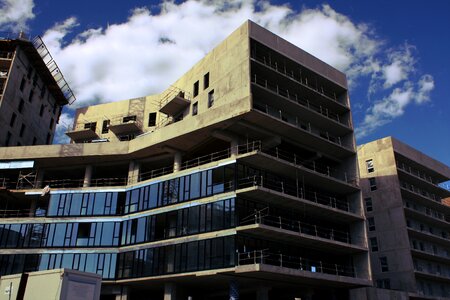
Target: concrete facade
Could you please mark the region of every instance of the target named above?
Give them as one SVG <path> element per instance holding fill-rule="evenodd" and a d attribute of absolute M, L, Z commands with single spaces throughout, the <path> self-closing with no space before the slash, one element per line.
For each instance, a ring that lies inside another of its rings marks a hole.
<path fill-rule="evenodd" d="M 450 207 L 445 205 L 443 199 L 450 195 L 450 191 L 440 184 L 450 179 L 450 168 L 405 144 L 391 137 L 388 137 L 358 146 L 358 155 L 361 183 L 365 205 L 371 261 L 374 283 L 380 288 L 398 290 L 407 292 L 411 298 L 439 299 L 444 298 L 449 299 L 450 292 Z"/>
<path fill-rule="evenodd" d="M 37 37 L 31 41 L 20 37 L 16 39 L 0 38 L 0 126 L 2 130 L 0 136 L 0 146 L 19 146 L 47 144 L 52 143 L 56 126 L 63 106 L 75 99 L 65 80 L 41 39 Z"/>
<path fill-rule="evenodd" d="M 8 274 L 27 270 L 65 267 L 101 274 L 103 278 L 102 298 L 107 299 L 334 299 L 349 299 L 351 289 L 372 285 L 362 199 L 359 185 L 355 144 L 345 75 L 263 28 L 248 20 L 161 94 L 77 109 L 74 126 L 67 132 L 73 143 L 62 145 L 0 148 L 0 162 L 33 161 L 32 166 L 2 169 L 3 185 L 1 200 L 0 274 Z M 20 176 L 27 172 L 35 175 L 29 181 Z"/>

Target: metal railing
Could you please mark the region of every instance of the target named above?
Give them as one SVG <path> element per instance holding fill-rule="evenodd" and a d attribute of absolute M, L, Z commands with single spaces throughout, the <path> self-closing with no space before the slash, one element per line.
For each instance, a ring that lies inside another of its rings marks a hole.
<path fill-rule="evenodd" d="M 76 100 L 75 96 L 73 92 L 66 81 L 61 71 L 51 55 L 45 44 L 42 40 L 40 36 L 36 36 L 32 41 L 32 43 L 53 77 L 61 91 L 68 103 L 71 104 Z"/>
<path fill-rule="evenodd" d="M 239 180 L 237 186 L 240 189 L 252 187 L 263 187 L 275 191 L 302 199 L 319 204 L 331 207 L 337 209 L 349 212 L 355 212 L 350 209 L 350 204 L 346 201 L 340 200 L 335 197 L 317 192 L 304 189 L 304 188 L 291 183 L 283 182 L 285 181 L 273 180 L 256 175 L 254 176 L 250 176 Z"/>
<path fill-rule="evenodd" d="M 285 76 L 293 80 L 302 86 L 314 92 L 319 94 L 323 97 L 347 107 L 347 105 L 338 100 L 335 92 L 329 92 L 322 87 L 324 86 L 315 86 L 311 84 L 312 82 L 310 79 L 309 82 L 307 77 L 302 77 L 300 73 L 297 75 L 293 70 L 289 71 L 285 67 L 280 67 L 277 62 L 272 62 L 271 59 L 267 58 L 264 56 L 259 56 L 253 52 L 251 58 L 255 60 L 276 72 Z"/>
<path fill-rule="evenodd" d="M 272 149 L 268 150 L 263 150 L 262 152 L 277 158 L 294 164 L 298 166 L 303 167 L 310 170 L 320 174 L 340 180 L 345 182 L 356 187 L 358 186 L 358 176 L 355 174 L 349 174 L 345 172 L 340 171 L 337 169 L 324 164 L 318 163 L 314 161 L 305 160 L 299 156 L 295 154 L 276 147 Z"/>
<path fill-rule="evenodd" d="M 259 250 L 237 253 L 237 262 L 238 266 L 242 265 L 261 264 L 270 265 L 285 268 L 316 273 L 321 273 L 339 276 L 353 277 L 354 278 L 359 276 L 354 267 L 331 263 L 320 260 L 313 260 L 296 256 L 287 255 L 280 253 L 271 253 L 268 248 L 263 250 Z"/>
<path fill-rule="evenodd" d="M 259 224 L 270 226 L 312 236 L 354 245 L 362 246 L 366 246 L 364 237 L 351 237 L 348 231 L 343 231 L 307 223 L 298 220 L 294 220 L 280 216 L 276 216 L 262 213 L 261 211 L 258 211 L 253 214 L 241 220 L 240 225 Z"/>
<path fill-rule="evenodd" d="M 346 144 L 342 141 L 340 136 L 336 136 L 332 135 L 327 131 L 323 131 L 313 126 L 312 126 L 310 122 L 303 122 L 296 116 L 294 116 L 289 113 L 273 107 L 266 104 L 257 103 L 255 102 L 253 107 L 257 110 L 269 116 L 279 119 L 284 122 L 288 123 L 295 126 L 316 136 L 327 140 L 332 143 L 340 146 L 352 151 L 354 151 L 352 144 Z"/>
<path fill-rule="evenodd" d="M 180 97 L 190 101 L 191 96 L 189 95 L 191 94 L 175 86 L 171 85 L 168 90 L 166 90 L 159 103 L 159 109 L 161 109 L 161 108 L 175 97 L 177 96 L 181 96 Z"/>
<path fill-rule="evenodd" d="M 142 122 L 138 119 L 136 115 L 131 115 L 127 114 L 125 115 L 114 115 L 112 116 L 108 119 L 110 122 L 109 126 L 122 125 L 122 124 L 135 123 L 140 129 L 142 126 Z"/>
<path fill-rule="evenodd" d="M 307 99 L 303 99 L 299 96 L 297 92 L 293 92 L 286 88 L 282 88 L 277 84 L 273 83 L 259 75 L 255 74 L 251 78 L 252 82 L 265 89 L 273 92 L 293 103 L 298 104 L 310 110 L 318 113 L 332 120 L 350 128 L 351 126 L 350 119 L 347 118 L 347 122 L 346 120 L 341 118 L 339 114 L 333 112 L 327 108 L 320 105 L 316 105 L 312 103 Z"/>
<path fill-rule="evenodd" d="M 423 189 L 416 187 L 415 186 L 404 181 L 402 181 L 400 182 L 401 188 L 402 188 L 407 190 L 415 194 L 433 201 L 441 203 L 441 198 L 432 193 L 429 192 Z"/>
<path fill-rule="evenodd" d="M 430 176 L 425 173 L 413 168 L 410 166 L 402 162 L 398 161 L 396 161 L 397 168 L 417 178 L 425 181 L 439 188 L 441 188 L 445 190 L 450 191 L 450 184 L 440 183 L 436 180 L 435 180 Z"/>

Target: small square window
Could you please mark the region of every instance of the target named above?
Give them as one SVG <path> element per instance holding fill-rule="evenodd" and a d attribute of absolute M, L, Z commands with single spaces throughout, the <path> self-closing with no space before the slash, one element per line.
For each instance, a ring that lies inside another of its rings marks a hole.
<path fill-rule="evenodd" d="M 21 99 L 18 106 L 18 110 L 21 114 L 23 111 L 24 105 L 24 101 L 25 100 Z"/>
<path fill-rule="evenodd" d="M 26 125 L 24 124 L 22 124 L 20 130 L 19 136 L 22 137 L 23 137 L 25 131 Z"/>
<path fill-rule="evenodd" d="M 375 231 L 376 227 L 375 226 L 375 222 L 373 217 L 369 217 L 371 218 L 367 218 L 368 226 L 368 230 L 371 231 Z"/>
<path fill-rule="evenodd" d="M 197 81 L 194 83 L 193 90 L 193 97 L 196 97 L 199 93 L 199 81 Z"/>
<path fill-rule="evenodd" d="M 366 211 L 369 212 L 373 211 L 372 198 L 368 197 L 369 198 L 365 198 Z"/>
<path fill-rule="evenodd" d="M 208 94 L 208 108 L 212 107 L 214 104 L 214 90 L 211 90 Z"/>
<path fill-rule="evenodd" d="M 14 113 L 13 112 L 10 120 L 10 127 L 13 127 L 14 126 L 17 115 Z"/>
<path fill-rule="evenodd" d="M 192 111 L 192 115 L 194 116 L 198 114 L 198 102 L 195 102 L 193 105 Z"/>
<path fill-rule="evenodd" d="M 209 72 L 205 74 L 204 77 L 204 82 L 203 80 L 204 84 L 204 89 L 207 89 L 209 86 Z"/>
<path fill-rule="evenodd" d="M 382 272 L 388 272 L 389 270 L 388 264 L 387 257 L 384 256 L 379 258 L 381 269 Z"/>
<path fill-rule="evenodd" d="M 373 160 L 371 159 L 366 161 L 367 172 L 370 173 L 374 172 L 374 167 Z"/>
<path fill-rule="evenodd" d="M 157 113 L 155 112 L 151 112 L 153 113 L 149 113 L 149 116 L 148 127 L 156 126 L 156 121 Z"/>
<path fill-rule="evenodd" d="M 370 241 L 371 251 L 373 252 L 377 252 L 378 250 L 378 244 L 377 239 L 376 237 L 372 237 L 371 239 L 370 237 Z"/>
<path fill-rule="evenodd" d="M 373 191 L 377 190 L 377 187 L 376 180 L 373 176 L 372 178 L 369 178 L 370 190 Z"/>
<path fill-rule="evenodd" d="M 102 134 L 105 134 L 109 132 L 109 130 L 110 120 L 104 120 L 102 126 Z"/>

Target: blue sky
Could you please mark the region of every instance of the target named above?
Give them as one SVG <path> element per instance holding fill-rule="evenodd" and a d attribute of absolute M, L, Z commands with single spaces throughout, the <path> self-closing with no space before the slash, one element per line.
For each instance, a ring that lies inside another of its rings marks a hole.
<path fill-rule="evenodd" d="M 421 1 L 266 1 L 244 0 L 219 1 L 196 0 L 164 2 L 136 0 L 126 1 L 112 1 L 0 0 L 0 31 L 23 29 L 33 35 L 41 35 L 74 90 L 78 100 L 61 118 L 61 123 L 69 124 L 74 108 L 91 104 L 125 99 L 159 92 L 173 82 L 234 29 L 250 18 L 346 73 L 350 83 L 350 96 L 358 144 L 391 135 L 443 162 L 450 166 L 450 109 L 448 104 L 450 93 L 450 37 L 447 32 L 450 27 L 450 19 L 447 15 L 450 10 L 450 1 L 435 1 L 426 5 Z M 169 38 L 171 43 L 161 43 L 161 38 Z M 59 134 L 65 129 L 60 125 Z"/>

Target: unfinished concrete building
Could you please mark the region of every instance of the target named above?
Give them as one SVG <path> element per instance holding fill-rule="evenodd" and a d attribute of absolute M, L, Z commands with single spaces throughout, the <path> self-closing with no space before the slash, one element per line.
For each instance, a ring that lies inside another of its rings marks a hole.
<path fill-rule="evenodd" d="M 32 40 L 25 39 L 22 33 L 20 37 L 0 36 L 0 146 L 18 146 L 46 144 L 52 143 L 56 126 L 63 106 L 74 101 L 75 97 L 41 38 L 37 37 Z"/>
<path fill-rule="evenodd" d="M 441 185 L 450 179 L 450 168 L 405 144 L 391 137 L 388 137 L 358 146 L 358 155 L 361 178 L 361 187 L 364 197 L 373 280 L 378 288 L 406 291 L 407 295 L 406 299 L 450 299 L 450 207 L 442 200 L 450 196 L 448 186 Z"/>
<path fill-rule="evenodd" d="M 10 168 L 2 170 L 5 181 L 0 203 L 0 275 L 57 268 L 69 268 L 102 274 L 102 299 L 229 299 L 233 297 L 243 299 L 348 299 L 350 289 L 372 285 L 361 193 L 358 184 L 356 150 L 345 75 L 260 26 L 248 21 L 235 31 L 162 94 L 78 109 L 74 126 L 68 133 L 74 143 L 63 145 L 0 148 L 0 160 Z"/>

